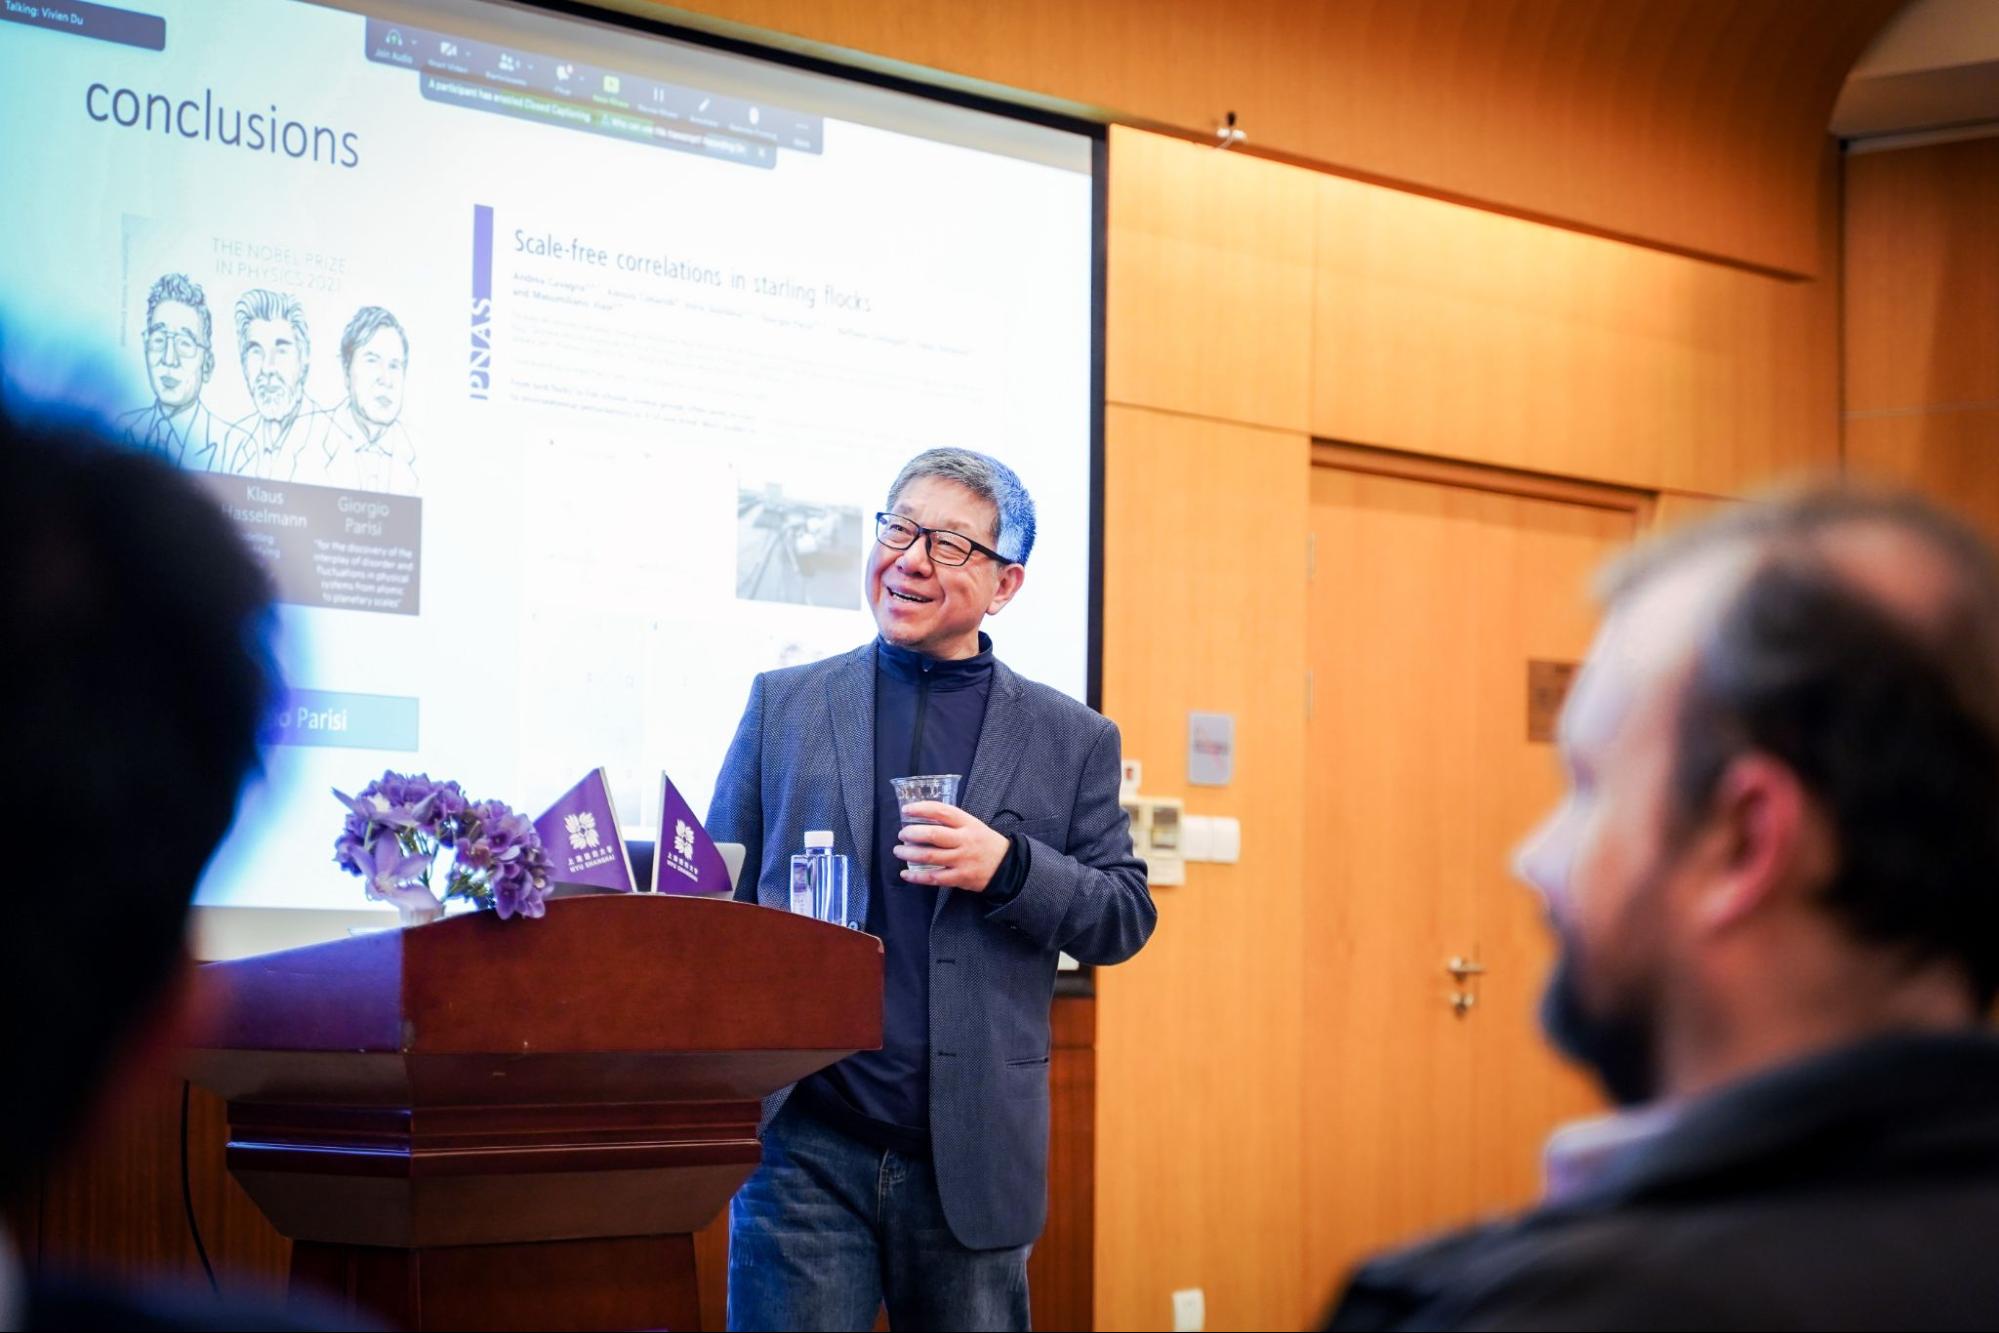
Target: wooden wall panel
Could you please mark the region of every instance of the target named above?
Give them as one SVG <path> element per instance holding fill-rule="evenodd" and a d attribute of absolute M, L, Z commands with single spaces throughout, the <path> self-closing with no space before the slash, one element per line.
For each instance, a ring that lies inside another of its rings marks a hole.
<path fill-rule="evenodd" d="M 1651 532 L 1663 532 L 1698 522 L 1715 515 L 1727 507 L 1732 501 L 1717 497 L 1677 492 L 1661 492 L 1656 498 L 1647 528 Z"/>
<path fill-rule="evenodd" d="M 1845 327 L 1846 409 L 1853 414 L 1972 406 L 1999 407 L 1999 137 L 1854 156 L 1846 161 Z"/>
<path fill-rule="evenodd" d="M 1305 431 L 1311 356 L 1311 214 L 1316 176 L 1311 172 L 1150 134 L 1118 130 L 1112 134 L 1109 179 L 1109 265 L 1105 319 L 1105 398 L 1113 402 Z"/>
<path fill-rule="evenodd" d="M 1106 399 L 1302 432 L 1309 414 L 1315 173 L 1153 134 L 1114 130 L 1111 140 L 1106 332 Z"/>
<path fill-rule="evenodd" d="M 727 1287 L 729 1239 L 729 1213 L 727 1208 L 694 1237 L 696 1277 L 702 1327 L 706 1330 L 726 1329 Z"/>
<path fill-rule="evenodd" d="M 1245 0 L 1228 6 L 1193 0 L 990 0 L 693 0 L 678 9 L 646 0 L 612 0 L 619 6 L 698 25 L 722 21 L 1095 108 L 1111 119 L 1210 135 L 1225 111 L 1236 110 L 1253 147 L 1416 188 L 1674 248 L 1797 273 L 1814 272 L 1822 183 L 1816 168 L 1831 109 L 1847 70 L 1900 0 L 1653 0 L 1631 4 L 1593 0 Z"/>
<path fill-rule="evenodd" d="M 1099 971 L 1097 1326 L 1108 1330 L 1169 1327 L 1172 1289 L 1203 1288 L 1209 1329 L 1286 1328 L 1307 1317 L 1302 1288 L 1300 1201 L 1304 715 L 1304 580 L 1308 437 L 1113 405 L 1107 413 L 1104 707 L 1123 730 L 1124 753 L 1144 761 L 1146 789 L 1185 795 L 1190 813 L 1237 815 L 1243 826 L 1240 864 L 1188 866 L 1186 885 L 1155 888 L 1160 924 L 1148 948 L 1129 964 Z M 1237 715 L 1235 781 L 1226 788 L 1186 787 L 1187 712 L 1193 708 Z"/>
<path fill-rule="evenodd" d="M 1049 1221 L 1028 1260 L 1032 1326 L 1041 1329 L 1088 1329 L 1093 1321 L 1095 1282 L 1096 1174 L 1096 999 L 1092 997 L 1059 997 L 1054 1006 L 1051 1043 L 1051 1112 Z"/>
<path fill-rule="evenodd" d="M 52 1162 L 43 1175 L 38 1202 L 41 1265 L 52 1270 L 76 1267 L 129 1282 L 205 1283 L 185 1216 L 179 1177 L 179 1079 L 160 1078 L 131 1087 L 125 1101 L 80 1143 Z M 223 1102 L 198 1087 L 191 1092 L 188 1138 L 190 1187 L 204 1243 L 226 1294 L 260 1300 L 283 1298 L 290 1259 L 290 1242 L 278 1234 L 224 1168 L 226 1128 Z"/>
<path fill-rule="evenodd" d="M 1846 163 L 1845 325 L 1846 461 L 1852 473 L 1924 491 L 1965 514 L 1999 542 L 1999 137 L 1852 156 Z"/>
<path fill-rule="evenodd" d="M 1325 438 L 1623 484 L 1729 495 L 1795 471 L 1836 467 L 1838 458 L 1838 299 L 1836 278 L 1811 282 L 1779 279 L 1333 177 L 1319 177 L 1311 430 Z M 1827 208 L 1820 233 L 1829 271 L 1837 239 L 1837 213 Z"/>
<path fill-rule="evenodd" d="M 1999 544 L 1999 411 L 1916 413 L 1856 418 L 1847 422 L 1847 468 L 1856 477 L 1921 491 L 1972 520 L 1994 544 Z"/>

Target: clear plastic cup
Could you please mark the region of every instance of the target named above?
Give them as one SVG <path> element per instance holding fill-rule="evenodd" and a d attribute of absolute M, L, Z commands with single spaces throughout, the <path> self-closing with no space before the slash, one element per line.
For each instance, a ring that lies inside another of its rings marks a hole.
<path fill-rule="evenodd" d="M 906 813 L 907 806 L 917 802 L 934 801 L 956 806 L 962 774 L 941 774 L 899 777 L 890 780 L 906 824 L 935 823 L 939 821 L 909 817 Z"/>
<path fill-rule="evenodd" d="M 908 807 L 916 802 L 933 801 L 955 806 L 962 775 L 956 774 L 941 774 L 892 778 L 891 782 L 898 801 L 899 811 L 904 824 L 936 824 L 941 821 L 913 816 L 908 813 Z M 922 862 L 905 862 L 906 865 L 921 868 Z"/>

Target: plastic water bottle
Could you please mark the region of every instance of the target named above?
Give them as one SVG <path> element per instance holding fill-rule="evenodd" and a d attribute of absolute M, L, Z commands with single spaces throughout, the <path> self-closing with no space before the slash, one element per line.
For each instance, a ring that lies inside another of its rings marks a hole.
<path fill-rule="evenodd" d="M 847 927 L 852 924 L 849 919 L 849 857 L 832 851 L 830 833 L 825 844 L 813 852 L 815 864 L 815 909 L 820 920 Z"/>
<path fill-rule="evenodd" d="M 833 851 L 832 831 L 816 830 L 805 833 L 805 851 L 792 857 L 790 910 L 836 924 L 848 925 L 849 883 L 848 857 Z"/>
<path fill-rule="evenodd" d="M 789 904 L 790 911 L 795 914 L 813 915 L 811 866 L 809 857 L 802 854 L 794 854 L 791 860 L 791 874 Z"/>

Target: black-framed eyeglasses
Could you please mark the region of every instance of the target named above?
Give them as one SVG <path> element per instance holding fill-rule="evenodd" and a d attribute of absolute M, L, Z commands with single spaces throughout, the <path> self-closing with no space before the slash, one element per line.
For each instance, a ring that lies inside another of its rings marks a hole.
<path fill-rule="evenodd" d="M 197 351 L 205 351 L 207 346 L 185 330 L 172 332 L 162 329 L 155 329 L 146 333 L 144 345 L 148 358 L 157 361 L 163 359 L 167 348 L 171 346 L 180 360 L 190 360 Z"/>
<path fill-rule="evenodd" d="M 1003 566 L 1015 563 L 991 548 L 959 533 L 925 527 L 899 515 L 883 512 L 877 514 L 877 542 L 896 551 L 908 549 L 920 538 L 927 539 L 928 555 L 935 563 L 948 566 L 963 566 L 975 551 Z"/>

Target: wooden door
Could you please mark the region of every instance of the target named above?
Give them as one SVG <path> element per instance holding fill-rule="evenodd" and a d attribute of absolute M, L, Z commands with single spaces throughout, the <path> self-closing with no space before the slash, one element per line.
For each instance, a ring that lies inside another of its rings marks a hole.
<path fill-rule="evenodd" d="M 1310 589 L 1311 714 L 1308 733 L 1305 1094 L 1306 1290 L 1329 1294 L 1357 1258 L 1424 1232 L 1532 1200 L 1539 1188 L 1539 1147 L 1551 1127 L 1598 1105 L 1590 1087 L 1545 1050 L 1534 1017 L 1551 950 L 1537 901 L 1507 870 L 1512 848 L 1558 798 L 1561 784 L 1553 745 L 1528 740 L 1529 662 L 1576 663 L 1585 653 L 1596 615 L 1587 591 L 1590 572 L 1635 535 L 1646 501 L 1634 493 L 1563 487 L 1538 496 L 1472 469 L 1430 469 L 1427 477 L 1314 466 L 1310 501 L 1315 564 Z M 1460 985 L 1445 969 L 1454 956 L 1486 970 Z M 1475 999 L 1463 1014 L 1452 1002 L 1459 990 Z"/>

